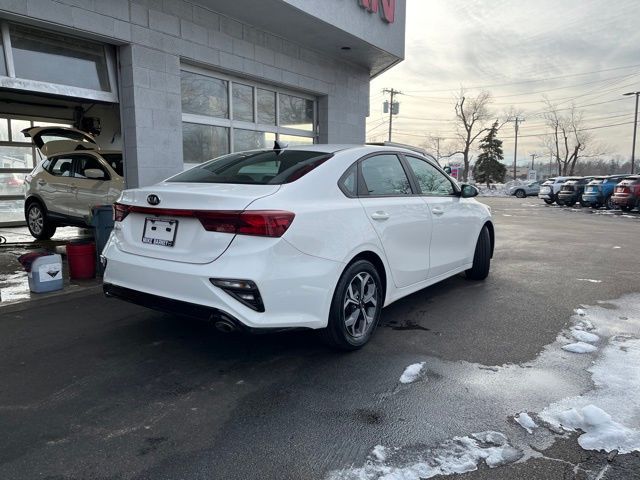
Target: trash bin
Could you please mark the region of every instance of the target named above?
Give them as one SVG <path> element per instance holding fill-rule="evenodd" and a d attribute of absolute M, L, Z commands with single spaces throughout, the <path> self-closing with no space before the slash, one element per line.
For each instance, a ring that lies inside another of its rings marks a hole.
<path fill-rule="evenodd" d="M 100 262 L 100 256 L 106 244 L 113 229 L 114 224 L 113 215 L 113 209 L 112 205 L 102 205 L 92 207 L 90 223 L 94 230 L 94 236 L 96 244 L 96 250 L 97 254 L 96 263 L 96 271 L 100 276 L 103 272 L 103 268 Z"/>
<path fill-rule="evenodd" d="M 95 277 L 96 273 L 96 247 L 94 241 L 79 240 L 81 241 L 72 241 L 66 244 L 66 249 L 69 268 L 69 275 L 71 279 L 90 279 Z"/>
<path fill-rule="evenodd" d="M 41 249 L 41 251 L 32 252 L 21 255 L 18 259 L 28 274 L 28 282 L 30 290 L 35 293 L 41 293 L 54 291 L 63 289 L 64 283 L 62 269 L 62 259 L 60 255 L 49 252 Z"/>

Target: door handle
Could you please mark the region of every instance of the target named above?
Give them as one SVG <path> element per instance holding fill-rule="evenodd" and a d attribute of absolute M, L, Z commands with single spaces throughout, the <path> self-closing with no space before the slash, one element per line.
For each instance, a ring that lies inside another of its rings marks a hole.
<path fill-rule="evenodd" d="M 433 208 L 432 211 L 433 214 L 437 215 L 441 215 L 445 213 L 444 209 L 438 208 Z"/>
<path fill-rule="evenodd" d="M 372 219 L 380 221 L 384 221 L 390 218 L 390 216 L 387 212 L 381 211 L 377 211 L 373 213 L 372 212 L 371 217 Z"/>

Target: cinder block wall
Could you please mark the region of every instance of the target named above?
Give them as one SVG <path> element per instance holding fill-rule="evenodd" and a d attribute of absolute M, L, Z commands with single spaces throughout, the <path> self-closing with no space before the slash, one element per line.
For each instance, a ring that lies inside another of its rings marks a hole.
<path fill-rule="evenodd" d="M 177 0 L 0 0 L 0 14 L 11 20 L 20 21 L 20 17 L 45 27 L 73 33 L 79 31 L 119 46 L 120 80 L 120 104 L 124 149 L 127 166 L 127 182 L 130 187 L 149 185 L 182 170 L 181 100 L 180 95 L 180 63 L 185 62 L 311 93 L 319 97 L 320 143 L 362 143 L 365 139 L 365 118 L 368 112 L 369 90 L 369 72 L 362 68 L 325 57 L 294 42 L 258 29 L 217 13 L 194 2 Z"/>

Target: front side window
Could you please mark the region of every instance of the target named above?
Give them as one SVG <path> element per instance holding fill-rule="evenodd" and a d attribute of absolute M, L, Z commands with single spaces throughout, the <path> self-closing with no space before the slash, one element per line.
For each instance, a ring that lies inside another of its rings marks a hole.
<path fill-rule="evenodd" d="M 322 164 L 330 158 L 331 154 L 314 151 L 307 151 L 285 150 L 280 152 L 272 150 L 262 150 L 260 151 L 248 152 L 226 155 L 172 177 L 168 182 L 249 184 L 264 185 L 277 185 L 293 182 Z"/>
<path fill-rule="evenodd" d="M 386 155 L 379 155 L 367 158 L 361 162 L 361 170 L 368 194 L 372 196 L 389 196 L 408 195 L 412 193 L 409 181 L 397 155 L 388 154 Z"/>
<path fill-rule="evenodd" d="M 105 180 L 109 179 L 109 175 L 97 158 L 90 156 L 76 156 L 75 159 L 76 162 L 75 167 L 74 178 L 97 180 Z M 102 173 L 102 177 L 96 176 L 100 172 Z"/>
<path fill-rule="evenodd" d="M 72 173 L 72 167 L 73 161 L 71 157 L 59 157 L 52 160 L 49 165 L 49 173 L 55 176 L 70 177 Z"/>
<path fill-rule="evenodd" d="M 428 195 L 443 196 L 451 195 L 455 193 L 453 185 L 447 177 L 435 167 L 426 161 L 415 157 L 407 156 L 406 159 L 416 178 L 422 194 Z"/>

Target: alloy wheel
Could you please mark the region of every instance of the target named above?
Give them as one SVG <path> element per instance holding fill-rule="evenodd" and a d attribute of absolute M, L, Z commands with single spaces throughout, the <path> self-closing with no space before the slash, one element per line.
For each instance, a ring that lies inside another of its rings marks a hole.
<path fill-rule="evenodd" d="M 44 225 L 44 219 L 42 211 L 38 205 L 33 205 L 29 210 L 28 219 L 29 227 L 32 233 L 36 235 L 40 235 L 42 233 Z"/>
<path fill-rule="evenodd" d="M 346 290 L 343 303 L 344 322 L 348 334 L 354 338 L 360 338 L 368 333 L 374 323 L 379 301 L 379 290 L 373 277 L 368 272 L 360 272 L 353 277 Z"/>

